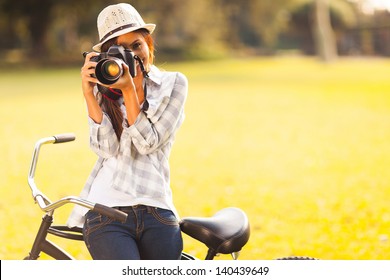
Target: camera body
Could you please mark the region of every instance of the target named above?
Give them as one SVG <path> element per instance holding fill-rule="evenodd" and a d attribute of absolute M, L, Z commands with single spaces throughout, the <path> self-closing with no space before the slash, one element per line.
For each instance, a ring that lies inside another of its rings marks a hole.
<path fill-rule="evenodd" d="M 123 74 L 123 69 L 122 64 L 123 62 L 128 65 L 131 76 L 134 77 L 136 76 L 136 69 L 135 60 L 133 52 L 119 45 L 114 45 L 109 48 L 107 52 L 103 52 L 96 56 L 91 57 L 91 61 L 97 62 L 95 70 L 95 76 L 101 83 L 109 85 L 115 83 Z"/>

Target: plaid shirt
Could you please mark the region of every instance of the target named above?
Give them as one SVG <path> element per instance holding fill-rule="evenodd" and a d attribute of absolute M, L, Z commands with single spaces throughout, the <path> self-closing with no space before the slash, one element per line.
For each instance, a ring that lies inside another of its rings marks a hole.
<path fill-rule="evenodd" d="M 102 166 L 105 159 L 116 156 L 118 162 L 113 181 L 112 187 L 135 198 L 139 198 L 149 201 L 155 201 L 159 204 L 171 205 L 173 209 L 172 196 L 170 186 L 170 172 L 168 160 L 176 132 L 184 120 L 184 106 L 188 89 L 187 79 L 183 74 L 175 72 L 163 72 L 153 66 L 146 79 L 148 108 L 146 111 L 141 111 L 133 125 L 128 126 L 126 119 L 123 124 L 123 131 L 119 142 L 108 116 L 104 113 L 102 123 L 98 126 L 89 118 L 90 136 L 90 147 L 99 157 L 80 195 L 83 199 L 87 198 L 94 180 Z M 69 226 L 79 225 L 83 222 L 85 210 L 80 207 L 76 206 L 68 221 Z"/>

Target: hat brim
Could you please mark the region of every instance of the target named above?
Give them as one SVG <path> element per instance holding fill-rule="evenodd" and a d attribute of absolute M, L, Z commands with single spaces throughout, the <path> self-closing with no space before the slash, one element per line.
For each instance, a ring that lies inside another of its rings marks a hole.
<path fill-rule="evenodd" d="M 97 52 L 101 52 L 101 46 L 106 42 L 111 39 L 137 30 L 144 29 L 148 30 L 150 34 L 152 34 L 156 26 L 155 24 L 144 24 L 146 25 L 135 27 L 130 27 L 122 29 L 112 34 L 106 38 L 101 42 L 100 42 L 92 47 L 93 50 Z"/>

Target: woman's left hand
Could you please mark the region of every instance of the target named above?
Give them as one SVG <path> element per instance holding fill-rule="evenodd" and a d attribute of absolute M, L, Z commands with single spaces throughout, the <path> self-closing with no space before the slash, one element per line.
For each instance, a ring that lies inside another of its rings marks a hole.
<path fill-rule="evenodd" d="M 136 63 L 136 76 L 133 78 L 130 73 L 129 67 L 126 63 L 122 63 L 123 73 L 121 77 L 114 83 L 109 85 L 101 84 L 104 86 L 119 89 L 124 93 L 133 91 L 133 89 L 136 94 L 138 92 L 139 95 L 143 95 L 143 79 L 144 77 L 140 67 L 138 63 Z"/>
<path fill-rule="evenodd" d="M 131 91 L 136 89 L 136 85 L 135 82 L 130 73 L 128 65 L 126 63 L 122 63 L 123 73 L 121 77 L 114 83 L 109 85 L 101 84 L 104 86 L 112 88 L 119 89 L 123 92 L 126 92 Z"/>
<path fill-rule="evenodd" d="M 144 101 L 143 78 L 143 74 L 138 64 L 136 64 L 137 66 L 136 76 L 133 78 L 130 73 L 128 65 L 124 63 L 122 64 L 123 70 L 123 74 L 118 81 L 109 86 L 113 88 L 120 89 L 122 92 L 127 113 L 127 118 L 130 125 L 134 123 L 136 118 L 140 112 L 140 106 Z"/>

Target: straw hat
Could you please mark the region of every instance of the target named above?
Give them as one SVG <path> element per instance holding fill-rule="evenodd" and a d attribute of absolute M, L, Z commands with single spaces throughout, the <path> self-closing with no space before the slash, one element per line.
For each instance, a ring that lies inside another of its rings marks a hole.
<path fill-rule="evenodd" d="M 99 43 L 92 47 L 94 50 L 100 52 L 102 44 L 115 37 L 140 29 L 145 29 L 152 33 L 157 25 L 153 24 L 146 24 L 138 12 L 134 7 L 129 4 L 125 3 L 121 3 L 119 4 L 111 5 L 102 10 L 98 16 L 97 21 L 97 25 L 99 36 Z"/>

